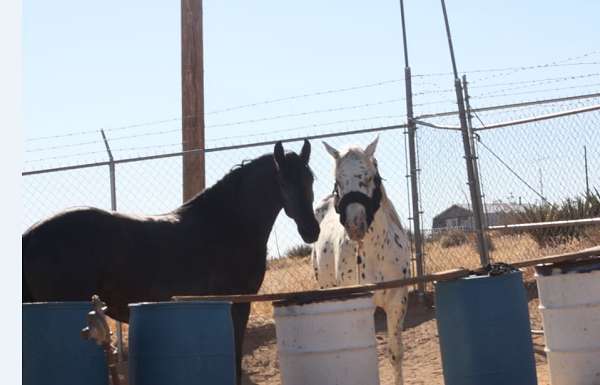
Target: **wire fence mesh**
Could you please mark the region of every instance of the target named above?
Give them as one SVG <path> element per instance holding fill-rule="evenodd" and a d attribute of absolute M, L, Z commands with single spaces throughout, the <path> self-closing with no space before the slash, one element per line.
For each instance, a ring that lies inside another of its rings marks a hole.
<path fill-rule="evenodd" d="M 473 122 L 485 216 L 488 226 L 522 223 L 557 221 L 600 216 L 600 211 L 597 188 L 600 184 L 600 154 L 598 150 L 600 143 L 600 114 L 598 110 L 540 121 L 487 130 L 486 126 L 501 122 L 507 122 L 552 114 L 600 104 L 600 97 L 475 112 Z M 424 215 L 431 228 L 425 235 L 425 272 L 433 272 L 458 267 L 474 268 L 480 264 L 473 231 L 473 215 L 470 207 L 464 157 L 461 151 L 461 132 L 423 127 L 419 129 L 421 180 L 423 186 L 442 188 L 426 188 L 421 193 Z M 560 252 L 580 249 L 600 244 L 600 227 L 596 225 L 577 226 L 546 228 L 524 231 L 489 231 L 487 235 L 492 262 L 515 262 Z M 426 119 L 432 123 L 444 126 L 457 125 L 457 117 L 451 115 Z"/>
<path fill-rule="evenodd" d="M 600 114 L 598 110 L 541 121 L 488 130 L 483 129 L 488 125 L 600 104 L 600 96 L 546 103 L 536 103 L 520 107 L 477 110 L 484 98 L 472 98 L 473 122 L 477 136 L 476 144 L 486 219 L 489 226 L 511 223 L 539 222 L 600 216 L 598 189 L 600 185 Z M 480 263 L 476 249 L 461 132 L 419 126 L 417 133 L 417 163 L 424 246 L 424 270 L 425 274 L 457 267 L 476 268 Z M 111 208 L 109 167 L 104 165 L 50 172 L 23 173 L 24 229 L 37 221 L 71 206 L 86 205 L 107 209 Z M 168 212 L 181 205 L 182 189 L 181 153 L 157 159 L 133 159 L 115 164 L 117 209 L 122 212 L 152 214 Z M 330 134 L 324 140 L 337 149 L 350 145 L 366 146 L 379 134 L 379 143 L 376 154 L 384 185 L 406 228 L 411 229 L 410 187 L 407 179 L 408 169 L 404 126 L 381 130 L 372 125 L 368 132 Z M 600 243 L 600 226 L 592 225 L 522 231 L 488 231 L 492 261 L 514 262 L 557 252 L 589 247 Z M 282 212 L 277 219 L 268 243 L 268 267 L 261 292 L 268 293 L 315 289 L 317 285 L 309 259 L 310 246 L 303 244 L 292 221 Z M 206 186 L 212 185 L 237 164 L 272 151 L 273 144 L 257 144 L 233 149 L 227 148 L 206 152 Z M 332 192 L 333 184 L 333 162 L 318 140 L 313 140 L 310 164 L 316 176 L 314 187 L 315 203 Z M 271 305 L 254 304 L 252 322 L 271 321 Z M 423 118 L 436 125 L 458 125 L 456 114 Z M 398 124 L 400 120 L 387 116 L 378 119 L 382 126 Z M 285 148 L 298 152 L 302 144 L 300 140 L 284 144 Z M 289 134 L 282 130 L 276 140 Z M 321 133 L 329 134 L 322 126 Z"/>

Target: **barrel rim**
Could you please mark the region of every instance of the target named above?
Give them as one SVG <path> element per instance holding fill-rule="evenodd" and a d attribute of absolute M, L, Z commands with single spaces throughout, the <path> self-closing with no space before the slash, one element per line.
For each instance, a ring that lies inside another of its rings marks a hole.
<path fill-rule="evenodd" d="M 142 308 L 147 309 L 159 307 L 166 307 L 173 306 L 181 308 L 192 307 L 196 308 L 200 306 L 203 307 L 230 307 L 233 303 L 229 301 L 158 301 L 154 302 L 150 301 L 144 301 L 142 302 L 137 302 L 128 304 L 128 308 L 137 309 Z"/>
<path fill-rule="evenodd" d="M 485 274 L 481 275 L 477 274 L 471 274 L 467 276 L 463 277 L 459 277 L 455 279 L 439 281 L 435 281 L 434 284 L 436 287 L 440 285 L 450 285 L 455 284 L 459 282 L 477 282 L 483 279 L 506 279 L 507 277 L 522 276 L 523 272 L 519 270 L 512 271 L 497 275 L 493 275 Z"/>
<path fill-rule="evenodd" d="M 304 304 L 295 304 L 274 306 L 273 314 L 277 325 L 277 320 L 281 320 L 289 318 L 299 319 L 297 318 L 331 315 L 343 313 L 374 313 L 376 306 L 374 302 L 372 296 L 361 296 L 358 298 L 348 298 L 341 301 L 336 301 L 332 300 L 312 302 Z"/>
<path fill-rule="evenodd" d="M 600 302 L 595 302 L 567 303 L 563 305 L 559 305 L 553 304 L 551 305 L 540 302 L 538 308 L 542 313 L 547 310 L 550 310 L 549 313 L 553 310 L 577 310 L 581 311 L 583 309 L 592 309 L 596 307 L 600 306 Z"/>
<path fill-rule="evenodd" d="M 535 269 L 536 276 L 542 277 L 551 276 L 557 276 L 570 273 L 576 273 L 580 274 L 589 273 L 600 270 L 600 254 L 599 256 L 577 260 L 566 261 L 560 262 L 539 264 L 534 267 Z M 555 272 L 554 269 L 560 269 L 560 272 Z M 598 264 L 598 267 L 593 266 Z M 592 268 L 589 270 L 586 268 Z"/>
<path fill-rule="evenodd" d="M 368 351 L 375 350 L 375 353 L 378 345 L 375 341 L 371 344 L 365 345 L 354 345 L 342 346 L 337 348 L 329 349 L 296 349 L 277 347 L 278 351 L 278 354 L 286 356 L 294 356 L 312 354 L 328 354 L 341 352 L 360 351 L 364 350 Z"/>
<path fill-rule="evenodd" d="M 364 293 L 353 293 L 340 295 L 329 297 L 322 298 L 310 297 L 302 297 L 286 299 L 272 302 L 274 308 L 282 307 L 297 306 L 301 306 L 318 303 L 335 302 L 341 302 L 360 298 L 373 297 L 373 292 L 366 292 Z"/>

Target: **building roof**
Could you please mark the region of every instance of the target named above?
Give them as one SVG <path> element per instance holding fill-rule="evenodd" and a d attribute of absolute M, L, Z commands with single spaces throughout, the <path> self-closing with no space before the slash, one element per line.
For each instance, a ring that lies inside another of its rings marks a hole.
<path fill-rule="evenodd" d="M 492 203 L 488 203 L 484 204 L 484 212 L 489 213 L 501 213 L 520 212 L 524 211 L 526 205 L 514 203 L 498 202 L 494 202 Z M 471 206 L 468 204 L 459 204 L 458 206 L 464 209 L 471 211 Z"/>
<path fill-rule="evenodd" d="M 487 214 L 500 213 L 523 212 L 527 205 L 522 204 L 499 202 L 495 202 L 493 203 L 488 203 L 484 205 L 484 212 Z M 468 215 L 472 215 L 471 204 L 454 204 L 449 207 L 434 217 L 434 219 L 446 218 L 450 218 L 457 217 L 456 212 L 466 215 L 458 215 L 461 217 Z"/>
<path fill-rule="evenodd" d="M 457 213 L 462 213 L 461 217 L 467 216 L 471 216 L 472 214 L 471 210 L 459 204 L 454 204 L 449 207 L 434 217 L 434 221 L 443 218 L 454 218 L 458 216 Z"/>

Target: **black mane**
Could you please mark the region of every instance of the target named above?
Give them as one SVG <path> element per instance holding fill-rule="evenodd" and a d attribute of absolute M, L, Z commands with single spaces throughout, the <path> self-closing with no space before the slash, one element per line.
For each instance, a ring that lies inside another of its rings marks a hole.
<path fill-rule="evenodd" d="M 203 207 L 214 204 L 213 199 L 225 199 L 234 196 L 240 185 L 242 178 L 249 173 L 258 169 L 275 170 L 274 162 L 272 154 L 265 154 L 251 160 L 245 160 L 231 168 L 229 172 L 225 175 L 213 185 L 198 193 L 187 201 L 174 212 L 181 213 L 193 208 Z"/>

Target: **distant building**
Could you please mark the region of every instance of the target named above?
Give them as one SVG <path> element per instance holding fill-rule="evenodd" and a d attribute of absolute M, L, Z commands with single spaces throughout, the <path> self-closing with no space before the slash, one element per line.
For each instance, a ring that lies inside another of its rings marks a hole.
<path fill-rule="evenodd" d="M 449 229 L 456 228 L 473 229 L 473 214 L 470 205 L 462 204 L 454 204 L 434 217 L 432 226 L 433 230 Z M 497 202 L 483 205 L 488 227 L 489 226 L 508 224 L 514 222 L 513 217 L 514 213 L 523 211 L 525 206 L 521 204 Z"/>

